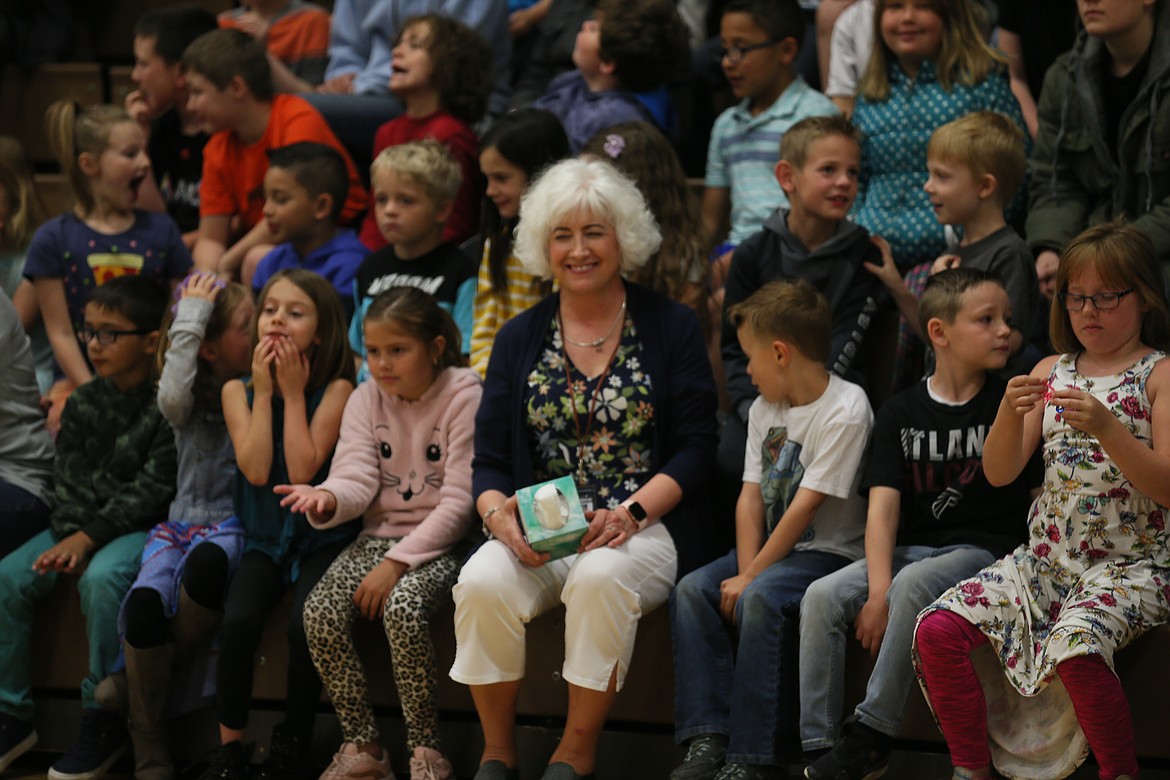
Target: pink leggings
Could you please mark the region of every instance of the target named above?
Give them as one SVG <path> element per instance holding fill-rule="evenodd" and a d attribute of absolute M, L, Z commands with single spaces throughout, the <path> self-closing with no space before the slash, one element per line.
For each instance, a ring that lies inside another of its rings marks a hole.
<path fill-rule="evenodd" d="M 988 640 L 971 622 L 945 610 L 937 610 L 924 617 L 917 628 L 915 641 L 932 706 L 951 753 L 952 765 L 969 769 L 981 769 L 990 765 L 988 741 L 986 702 L 970 656 L 973 650 Z M 1100 780 L 1113 780 L 1123 775 L 1138 776 L 1136 755 L 1130 709 L 1120 682 L 1101 656 L 1094 654 L 1069 659 L 1059 664 L 1057 669 L 1072 702 L 1076 715 L 1098 764 Z"/>

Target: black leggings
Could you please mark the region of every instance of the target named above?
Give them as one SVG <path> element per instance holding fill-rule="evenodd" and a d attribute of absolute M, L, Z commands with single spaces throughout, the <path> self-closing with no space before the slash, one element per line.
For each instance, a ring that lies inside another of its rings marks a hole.
<path fill-rule="evenodd" d="M 218 545 L 201 543 L 192 548 L 187 557 L 182 586 L 190 598 L 199 605 L 217 611 L 222 611 L 230 565 L 226 553 Z M 171 619 L 166 618 L 162 594 L 152 588 L 142 587 L 131 591 L 125 604 L 125 641 L 131 646 L 138 649 L 147 649 L 161 646 L 169 640 Z"/>
<path fill-rule="evenodd" d="M 254 658 L 267 617 L 278 604 L 289 588 L 284 581 L 283 567 L 261 552 L 252 551 L 245 554 L 228 590 L 217 671 L 217 713 L 220 724 L 228 728 L 242 731 L 247 724 L 253 681 Z M 338 554 L 347 544 L 343 541 L 321 549 L 301 559 L 298 580 L 292 585 L 293 601 L 287 628 L 288 656 L 285 726 L 294 736 L 311 736 L 322 685 L 309 654 L 303 626 L 302 611 L 307 596 Z"/>

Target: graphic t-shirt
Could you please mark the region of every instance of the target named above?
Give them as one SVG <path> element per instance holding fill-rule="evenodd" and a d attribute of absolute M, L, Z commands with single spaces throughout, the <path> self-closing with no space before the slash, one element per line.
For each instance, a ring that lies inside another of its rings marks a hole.
<path fill-rule="evenodd" d="M 177 110 L 170 109 L 152 123 L 148 152 L 156 181 L 169 215 L 175 220 L 182 233 L 197 230 L 199 222 L 199 188 L 202 177 L 203 159 L 203 149 L 210 137 L 204 131 L 191 135 L 184 134 Z"/>
<path fill-rule="evenodd" d="M 67 213 L 45 223 L 36 231 L 28 251 L 24 272 L 26 278 L 58 278 L 63 280 L 70 319 L 77 328 L 84 322 L 84 307 L 92 289 L 122 275 L 144 275 L 166 286 L 169 280 L 183 278 L 191 265 L 191 258 L 174 221 L 168 215 L 135 210 L 135 223 L 127 230 L 114 236 L 95 231 L 73 213 Z"/>
<path fill-rule="evenodd" d="M 770 403 L 761 396 L 753 402 L 749 412 L 747 445 L 743 481 L 759 484 L 765 506 L 766 531 L 770 535 L 790 505 L 800 487 L 827 495 L 815 516 L 794 549 L 829 552 L 855 559 L 862 556 L 866 505 L 857 490 L 873 419 L 867 396 L 860 387 L 835 375 L 830 375 L 828 387 L 816 401 L 800 406 Z"/>
<path fill-rule="evenodd" d="M 1024 540 L 1031 488 L 1040 484 L 1043 463 L 1034 456 L 1017 479 L 1008 486 L 993 488 L 987 481 L 981 464 L 985 438 L 994 420 L 1006 385 L 1002 380 L 989 376 L 980 392 L 964 405 L 949 405 L 932 398 L 925 380 L 887 400 L 877 415 L 868 467 L 861 485 L 863 492 L 876 485 L 900 490 L 901 508 L 896 544 L 941 547 L 956 544 L 976 544 L 1000 556 Z"/>

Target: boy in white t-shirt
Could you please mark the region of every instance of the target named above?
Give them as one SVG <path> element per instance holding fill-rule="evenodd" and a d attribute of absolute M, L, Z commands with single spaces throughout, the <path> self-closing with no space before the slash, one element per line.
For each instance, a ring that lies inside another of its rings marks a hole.
<path fill-rule="evenodd" d="M 670 601 L 674 641 L 676 739 L 688 747 L 686 760 L 671 775 L 671 780 L 786 778 L 785 744 L 790 740 L 795 657 L 781 656 L 798 623 L 800 602 L 807 585 L 861 557 L 865 507 L 856 489 L 873 418 L 864 390 L 826 371 L 832 322 L 828 301 L 806 281 L 772 281 L 727 312 L 748 359 L 747 371 L 760 393 L 750 409 L 743 486 L 736 506 L 736 550 L 681 579 Z"/>

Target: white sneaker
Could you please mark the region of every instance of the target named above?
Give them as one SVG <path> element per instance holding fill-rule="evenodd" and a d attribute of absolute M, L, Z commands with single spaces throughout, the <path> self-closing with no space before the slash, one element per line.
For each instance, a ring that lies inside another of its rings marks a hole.
<path fill-rule="evenodd" d="M 454 776 L 453 768 L 450 762 L 437 750 L 420 746 L 415 748 L 413 755 L 410 759 L 410 780 L 451 780 Z"/>
<path fill-rule="evenodd" d="M 318 780 L 344 780 L 352 778 L 364 780 L 394 780 L 394 776 L 390 768 L 388 755 L 384 749 L 381 758 L 377 759 L 367 753 L 359 751 L 356 743 L 343 743 L 338 752 L 334 754 L 333 760 Z"/>

